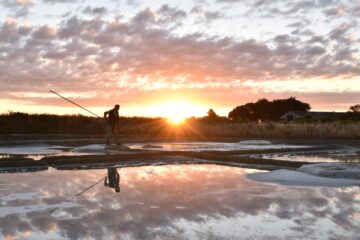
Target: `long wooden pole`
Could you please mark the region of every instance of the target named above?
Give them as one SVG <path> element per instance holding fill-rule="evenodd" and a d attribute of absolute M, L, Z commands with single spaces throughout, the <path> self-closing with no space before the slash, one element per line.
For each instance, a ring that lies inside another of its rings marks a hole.
<path fill-rule="evenodd" d="M 57 93 L 54 91 L 50 90 L 48 90 L 52 93 L 71 103 L 81 108 L 91 114 L 97 117 L 101 118 L 100 116 L 85 108 L 78 104 L 74 102 L 69 99 L 68 99 Z"/>

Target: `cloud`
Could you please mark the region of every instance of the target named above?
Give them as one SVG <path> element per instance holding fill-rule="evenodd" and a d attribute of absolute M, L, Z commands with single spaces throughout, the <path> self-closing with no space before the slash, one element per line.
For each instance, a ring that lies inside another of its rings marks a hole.
<path fill-rule="evenodd" d="M 323 11 L 326 16 L 332 17 L 341 16 L 345 15 L 348 9 L 347 10 L 346 6 L 342 5 L 337 5 L 339 6 L 329 8 L 324 10 L 325 11 Z"/>
<path fill-rule="evenodd" d="M 34 6 L 35 2 L 32 0 L 3 0 L 0 4 L 1 5 L 11 10 L 13 14 L 13 16 L 18 17 L 23 17 L 28 15 L 30 11 L 30 9 Z"/>
<path fill-rule="evenodd" d="M 246 2 L 246 0 L 217 0 L 217 2 L 222 3 L 235 3 Z M 257 4 L 261 2 L 262 1 L 258 1 Z"/>
<path fill-rule="evenodd" d="M 91 7 L 90 6 L 86 7 L 83 11 L 83 13 L 93 15 L 102 15 L 107 13 L 108 12 L 107 8 L 103 7 Z"/>
<path fill-rule="evenodd" d="M 203 14 L 205 14 L 206 21 L 209 22 L 213 21 L 214 20 L 221 19 L 225 17 L 220 11 L 207 11 Z"/>
<path fill-rule="evenodd" d="M 271 1 L 261 0 L 254 1 L 242 0 L 217 0 L 217 3 L 221 4 L 234 5 L 240 5 L 245 6 L 248 10 L 248 14 L 253 15 L 257 15 L 262 17 L 271 18 L 276 18 L 282 15 L 295 19 L 301 17 L 308 16 L 312 14 L 317 11 L 324 13 L 331 21 L 331 18 L 335 16 L 339 17 L 349 13 L 355 16 L 359 13 L 359 7 L 357 3 L 344 0 L 331 1 L 327 0 L 301 0 L 297 1 L 285 0 L 275 0 Z"/>
<path fill-rule="evenodd" d="M 32 37 L 34 38 L 32 39 L 44 40 L 48 40 L 53 38 L 56 37 L 57 32 L 56 28 L 49 26 L 43 26 L 41 27 L 40 27 L 34 31 Z"/>
<path fill-rule="evenodd" d="M 174 21 L 169 19 L 168 13 L 163 17 L 159 17 L 149 9 L 145 9 L 134 16 L 129 22 L 114 21 L 105 21 L 98 19 L 86 20 L 73 17 L 65 21 L 57 29 L 47 26 L 38 27 L 27 42 L 28 51 L 37 54 L 35 49 L 30 49 L 35 40 L 54 39 L 57 35 L 59 39 L 65 39 L 78 46 L 74 49 L 70 43 L 61 46 L 47 42 L 40 46 L 42 51 L 48 53 L 42 56 L 36 55 L 40 67 L 45 59 L 52 58 L 51 62 L 47 64 L 47 69 L 62 68 L 64 72 L 77 72 L 74 76 L 70 74 L 66 77 L 73 78 L 77 76 L 86 79 L 103 79 L 104 83 L 110 81 L 116 85 L 116 81 L 104 78 L 104 76 L 116 74 L 120 77 L 127 74 L 133 79 L 129 84 L 137 87 L 136 80 L 144 76 L 151 79 L 150 86 L 162 82 L 165 88 L 174 82 L 177 76 L 183 76 L 182 81 L 201 84 L 206 82 L 210 79 L 220 79 L 224 82 L 236 79 L 262 79 L 270 77 L 277 78 L 290 78 L 296 76 L 311 76 L 315 74 L 308 71 L 310 65 L 314 64 L 314 58 L 327 52 L 322 46 L 312 46 L 308 44 L 298 44 L 290 39 L 286 41 L 286 36 L 277 36 L 273 41 L 277 43 L 273 49 L 263 42 L 252 39 L 239 41 L 229 38 L 208 38 L 201 34 L 187 35 L 179 37 L 173 35 L 168 30 L 156 28 L 160 21 Z M 345 31 L 341 28 L 330 33 L 331 38 L 339 37 Z M 59 71 L 49 71 L 45 75 L 51 75 Z M 337 64 L 333 69 L 340 69 L 342 64 Z M 332 65 L 327 65 L 324 74 Z M 87 58 L 89 53 L 95 58 Z M 324 66 L 316 66 L 320 71 Z M 95 44 L 100 48 L 89 47 Z M 58 50 L 58 54 L 54 54 L 54 50 Z M 45 71 L 47 70 L 38 68 L 37 70 Z M 175 17 L 180 16 L 176 12 Z M 67 58 L 69 62 L 63 62 Z M 194 62 L 200 63 L 194 66 Z M 59 66 L 58 61 L 62 62 Z"/>
<path fill-rule="evenodd" d="M 313 46 L 309 47 L 306 51 L 306 54 L 313 55 L 321 55 L 325 53 L 326 51 L 326 49 L 324 47 L 320 46 Z"/>
<path fill-rule="evenodd" d="M 169 4 L 162 5 L 154 9 L 147 7 L 139 9 L 125 16 L 121 12 L 111 13 L 104 7 L 87 6 L 78 14 L 64 15 L 60 21 L 49 24 L 26 24 L 14 18 L 7 18 L 0 24 L 0 42 L 5 44 L 1 45 L 0 66 L 0 81 L 2 85 L 0 92 L 5 93 L 43 92 L 50 88 L 60 89 L 64 91 L 78 89 L 84 92 L 96 92 L 95 98 L 104 100 L 98 102 L 99 106 L 108 100 L 104 96 L 118 92 L 124 93 L 124 98 L 133 99 L 131 94 L 135 92 L 139 95 L 152 91 L 175 89 L 193 91 L 200 88 L 211 92 L 220 88 L 227 89 L 236 88 L 240 91 L 248 91 L 249 87 L 242 84 L 246 81 L 284 81 L 293 80 L 301 82 L 310 81 L 314 78 L 339 79 L 354 79 L 360 74 L 360 63 L 358 46 L 359 40 L 355 33 L 358 26 L 356 22 L 343 20 L 327 25 L 327 31 L 318 31 L 309 27 L 314 20 L 306 16 L 307 10 L 318 7 L 322 17 L 331 16 L 321 13 L 340 5 L 328 2 L 321 4 L 317 1 L 276 1 L 270 6 L 268 1 L 237 1 L 245 6 L 247 16 L 261 16 L 255 20 L 266 19 L 271 15 L 281 16 L 289 14 L 284 21 L 284 32 L 274 32 L 263 37 L 251 36 L 210 34 L 206 30 L 202 31 L 195 27 L 188 31 L 183 31 L 185 27 L 201 18 L 208 23 L 206 28 L 212 28 L 211 21 L 218 19 L 227 19 L 228 12 L 199 3 L 187 11 Z M 27 97 L 26 99 L 44 103 L 46 99 Z M 353 5 L 342 4 L 350 9 L 354 9 Z M 46 0 L 47 3 L 66 2 Z M 303 18 L 296 18 L 299 13 Z"/>
<path fill-rule="evenodd" d="M 187 17 L 187 13 L 185 11 L 181 10 L 178 9 L 174 7 L 171 7 L 167 4 L 163 4 L 156 12 L 156 13 L 158 17 L 157 22 L 160 23 L 167 25 L 168 24 L 174 24 L 177 26 L 181 25 L 181 21 L 185 19 Z"/>
<path fill-rule="evenodd" d="M 205 6 L 202 4 L 196 4 L 190 11 L 190 13 L 194 13 L 198 14 L 206 12 L 205 11 Z"/>
<path fill-rule="evenodd" d="M 75 3 L 80 1 L 82 0 L 41 0 L 45 3 L 53 4 L 62 3 Z"/>
<path fill-rule="evenodd" d="M 13 18 L 6 18 L 0 29 L 0 42 L 7 43 L 12 43 L 16 42 L 24 36 L 31 32 L 32 28 L 32 26 L 28 24 L 19 24 L 18 20 Z M 3 49 L 6 55 L 7 54 L 9 49 L 5 48 Z"/>

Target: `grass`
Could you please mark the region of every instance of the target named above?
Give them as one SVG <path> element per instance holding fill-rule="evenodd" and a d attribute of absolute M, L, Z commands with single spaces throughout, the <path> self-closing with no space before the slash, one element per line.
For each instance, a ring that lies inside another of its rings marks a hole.
<path fill-rule="evenodd" d="M 346 139 L 360 139 L 360 122 L 339 122 L 317 123 L 284 123 L 270 122 L 268 123 L 229 123 L 198 126 L 199 131 L 209 136 L 236 137 L 263 138 L 323 138 Z"/>
<path fill-rule="evenodd" d="M 349 139 L 360 139 L 360 122 L 344 122 L 336 121 L 338 122 L 316 123 L 282 123 L 278 122 L 256 123 L 235 123 L 231 122 L 221 123 L 213 123 L 191 122 L 186 125 L 180 126 L 176 129 L 166 128 L 161 132 L 154 132 L 155 135 L 168 136 L 200 137 L 207 137 L 252 138 L 314 138 Z"/>

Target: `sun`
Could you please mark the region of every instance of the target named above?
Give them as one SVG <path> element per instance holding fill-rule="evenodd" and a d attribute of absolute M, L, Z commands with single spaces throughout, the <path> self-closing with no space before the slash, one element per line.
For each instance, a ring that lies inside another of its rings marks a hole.
<path fill-rule="evenodd" d="M 185 122 L 185 117 L 177 116 L 171 116 L 167 118 L 169 123 L 171 123 L 175 125 L 179 125 Z"/>
<path fill-rule="evenodd" d="M 170 101 L 162 102 L 153 106 L 154 111 L 156 116 L 161 116 L 167 119 L 169 123 L 176 125 L 184 124 L 185 123 L 187 118 L 200 115 L 204 112 L 204 108 L 193 102 L 192 102 L 184 100 L 182 101 Z"/>

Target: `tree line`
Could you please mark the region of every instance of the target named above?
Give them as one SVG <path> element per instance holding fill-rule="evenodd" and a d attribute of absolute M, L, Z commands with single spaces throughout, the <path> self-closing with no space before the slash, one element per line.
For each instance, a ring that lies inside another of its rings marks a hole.
<path fill-rule="evenodd" d="M 243 105 L 235 107 L 230 113 L 229 111 L 228 117 L 233 120 L 237 119 L 253 121 L 256 120 L 270 120 L 274 121 L 278 120 L 281 116 L 290 111 L 309 111 L 311 108 L 309 104 L 298 100 L 294 96 L 287 99 L 279 99 L 271 101 L 264 98 L 259 100 L 254 103 L 247 103 Z"/>
<path fill-rule="evenodd" d="M 238 121 L 249 122 L 260 121 L 279 121 L 280 117 L 287 113 L 291 111 L 302 111 L 306 112 L 311 110 L 310 104 L 296 99 L 295 97 L 291 97 L 286 99 L 277 99 L 270 101 L 265 98 L 260 99 L 254 103 L 250 102 L 236 107 L 228 114 L 227 118 L 218 116 L 213 109 L 209 110 L 206 117 L 203 118 L 204 121 L 225 121 L 226 119 L 230 121 Z M 360 104 L 353 105 L 355 106 L 350 106 L 349 111 L 340 118 L 335 120 L 360 120 Z"/>

